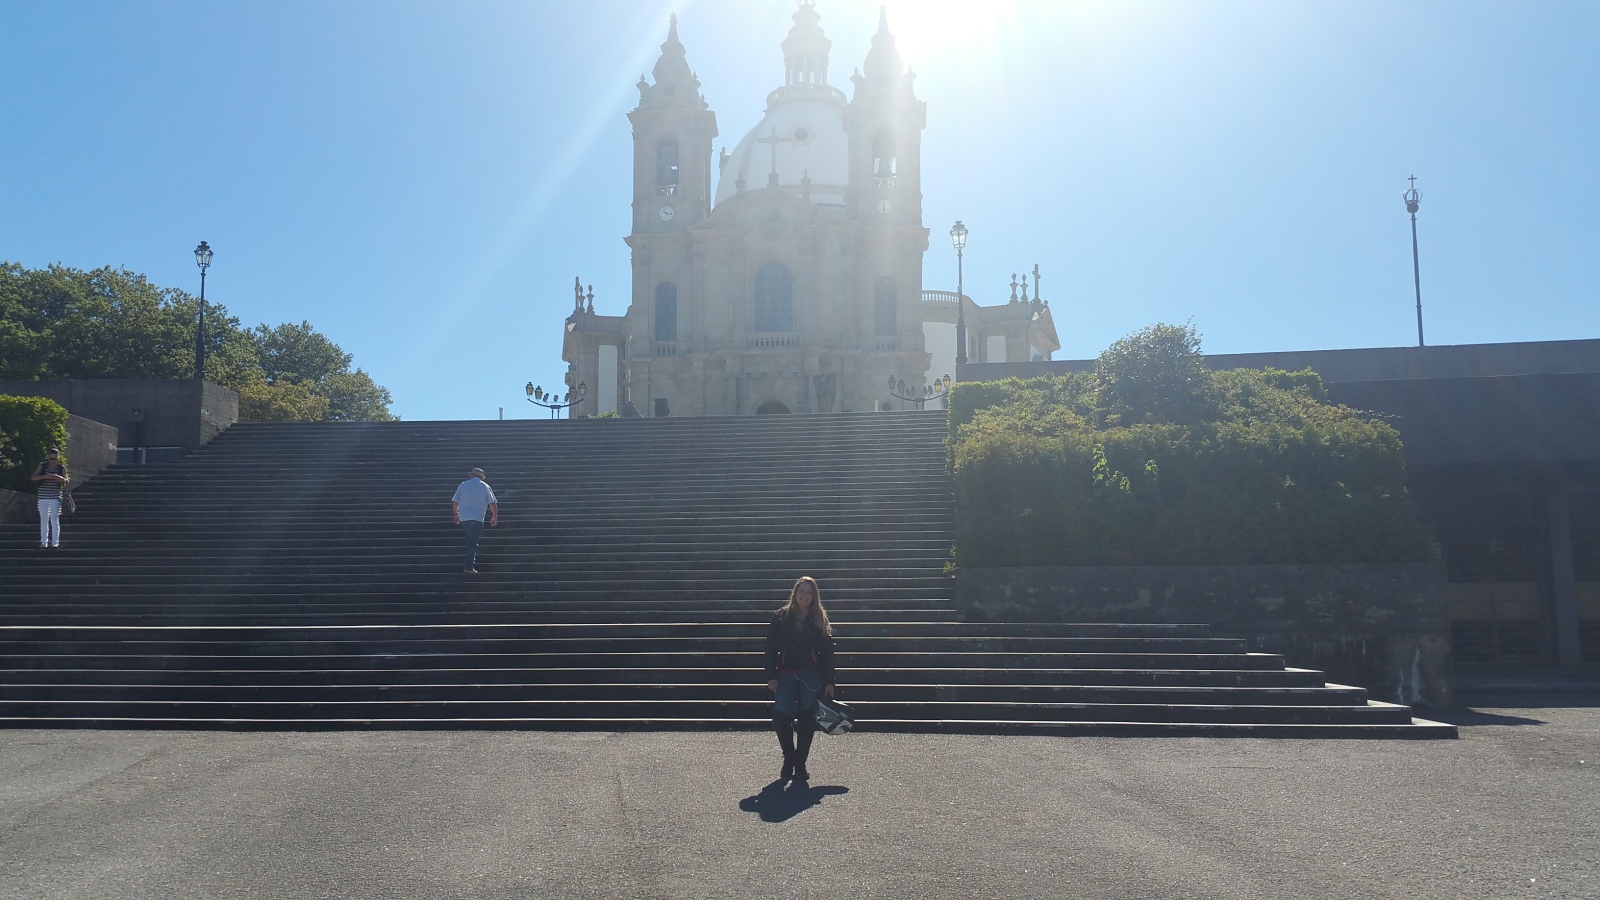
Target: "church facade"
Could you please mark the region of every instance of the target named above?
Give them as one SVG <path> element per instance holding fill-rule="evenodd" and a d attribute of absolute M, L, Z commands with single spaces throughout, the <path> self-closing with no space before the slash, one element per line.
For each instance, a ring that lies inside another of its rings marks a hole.
<path fill-rule="evenodd" d="M 908 408 L 889 385 L 902 382 L 912 391 L 954 369 L 956 314 L 965 319 L 971 361 L 1046 360 L 1059 346 L 1046 304 L 1027 295 L 985 308 L 950 291 L 923 291 L 922 270 L 931 232 L 922 221 L 921 140 L 927 113 L 883 17 L 848 97 L 828 81 L 829 42 L 813 3 L 802 0 L 783 43 L 784 83 L 768 95 L 766 114 L 734 147 L 714 158 L 717 119 L 703 97 L 672 19 L 650 82 L 641 76 L 639 105 L 628 115 L 633 127 L 632 297 L 624 315 L 603 315 L 577 285 L 574 312 L 566 319 L 563 346 L 568 386 L 586 386 L 586 412 L 685 416 L 845 412 Z"/>

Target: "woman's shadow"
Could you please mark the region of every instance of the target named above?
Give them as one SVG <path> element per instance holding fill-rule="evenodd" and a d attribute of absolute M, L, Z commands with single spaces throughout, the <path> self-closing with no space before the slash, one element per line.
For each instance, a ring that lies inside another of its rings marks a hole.
<path fill-rule="evenodd" d="M 762 821 L 775 823 L 785 821 L 806 810 L 821 804 L 825 796 L 846 794 L 850 789 L 843 786 L 811 786 L 808 782 L 797 780 L 786 782 L 780 779 L 763 787 L 759 793 L 741 800 L 738 805 L 741 810 L 758 814 Z"/>

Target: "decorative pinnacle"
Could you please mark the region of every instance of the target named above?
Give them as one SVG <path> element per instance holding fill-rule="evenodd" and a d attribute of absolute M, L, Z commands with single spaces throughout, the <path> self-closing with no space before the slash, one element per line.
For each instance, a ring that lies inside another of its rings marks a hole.
<path fill-rule="evenodd" d="M 1409 176 L 1410 187 L 1402 194 L 1408 213 L 1414 216 L 1419 209 L 1421 193 L 1415 188 L 1416 176 L 1414 175 Z"/>

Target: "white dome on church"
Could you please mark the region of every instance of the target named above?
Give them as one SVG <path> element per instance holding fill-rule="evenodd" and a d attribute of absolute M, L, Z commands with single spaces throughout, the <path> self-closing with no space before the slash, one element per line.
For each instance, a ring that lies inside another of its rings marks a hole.
<path fill-rule="evenodd" d="M 721 161 L 715 200 L 716 205 L 739 194 L 741 181 L 745 191 L 766 189 L 775 170 L 779 188 L 794 195 L 808 195 L 812 202 L 825 205 L 842 205 L 848 181 L 848 142 L 843 122 L 846 99 L 842 92 L 825 84 L 790 84 L 771 93 L 766 114 Z"/>

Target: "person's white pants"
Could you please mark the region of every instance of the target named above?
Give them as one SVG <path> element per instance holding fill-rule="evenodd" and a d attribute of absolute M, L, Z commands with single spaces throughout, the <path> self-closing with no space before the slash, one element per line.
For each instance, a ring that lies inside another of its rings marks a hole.
<path fill-rule="evenodd" d="M 57 547 L 60 542 L 60 521 L 61 501 L 57 499 L 40 499 L 37 501 L 40 520 L 40 538 L 41 546 Z"/>

